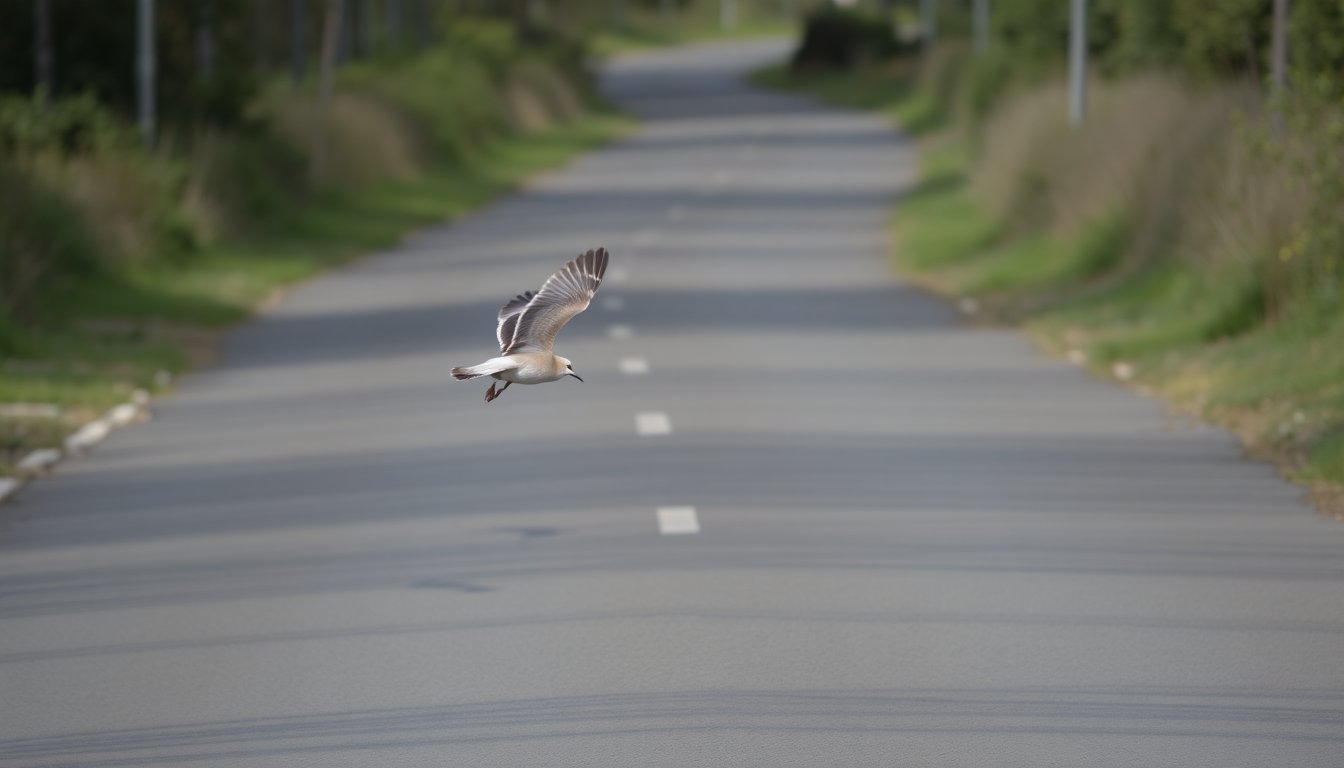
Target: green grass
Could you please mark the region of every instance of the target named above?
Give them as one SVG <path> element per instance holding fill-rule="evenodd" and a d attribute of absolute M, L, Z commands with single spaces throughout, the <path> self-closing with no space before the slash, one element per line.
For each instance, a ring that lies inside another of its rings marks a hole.
<path fill-rule="evenodd" d="M 900 204 L 893 218 L 895 264 L 905 275 L 947 296 L 975 296 L 991 317 L 1022 324 L 1049 349 L 1082 351 L 1095 373 L 1108 377 L 1115 362 L 1126 362 L 1137 371 L 1137 382 L 1184 408 L 1236 430 L 1253 453 L 1277 460 L 1295 480 L 1330 485 L 1344 484 L 1344 353 L 1344 320 L 1329 308 L 1267 325 L 1253 275 L 1224 269 L 1217 276 L 1177 262 L 1161 261 L 1128 270 L 1119 269 L 1129 239 L 1123 215 L 1096 220 L 1075 237 L 1063 238 L 1030 232 L 1010 235 L 975 203 L 967 189 L 965 152 L 945 149 L 926 154 L 922 184 Z"/>
<path fill-rule="evenodd" d="M 714 14 L 681 14 L 668 21 L 654 12 L 629 12 L 621 29 L 608 26 L 594 32 L 589 38 L 590 47 L 597 54 L 603 56 L 699 42 L 767 37 L 791 36 L 797 34 L 797 24 L 794 20 L 768 16 L 743 18 L 734 28 L 725 29 L 720 26 L 716 8 Z"/>
<path fill-rule="evenodd" d="M 278 289 L 368 252 L 392 245 L 411 229 L 456 217 L 473 210 L 531 176 L 623 134 L 631 127 L 628 118 L 602 111 L 544 131 L 500 140 L 465 162 L 431 168 L 418 180 L 326 195 L 278 215 L 247 239 L 207 247 L 188 261 L 89 277 L 61 288 L 44 302 L 43 330 L 22 335 L 22 354 L 5 361 L 0 371 L 0 403 L 49 403 L 63 407 L 59 419 L 4 419 L 0 424 L 0 475 L 10 471 L 14 462 L 32 448 L 55 444 L 76 425 L 126 398 L 134 388 L 155 389 L 158 371 L 177 373 L 209 359 L 217 332 L 248 317 L 260 303 Z"/>
<path fill-rule="evenodd" d="M 968 155 L 961 147 L 925 152 L 921 183 L 899 204 L 892 221 L 895 263 L 899 270 L 946 295 L 973 296 L 998 316 L 1019 317 L 1026 307 L 1064 302 L 1082 282 L 1114 265 L 1123 253 L 1128 233 L 1122 216 L 1108 217 L 1093 223 L 1074 241 L 1033 232 L 1013 234 L 1004 223 L 986 214 L 967 192 Z"/>
<path fill-rule="evenodd" d="M 783 64 L 769 66 L 751 73 L 750 80 L 763 87 L 796 90 L 813 94 L 829 102 L 844 106 L 882 112 L 912 135 L 921 136 L 935 132 L 948 126 L 949 116 L 939 100 L 919 91 L 912 86 L 911 62 L 900 61 L 886 67 L 869 71 L 861 75 L 823 70 L 795 72 Z"/>
<path fill-rule="evenodd" d="M 1185 409 L 1236 430 L 1252 454 L 1277 461 L 1290 478 L 1315 485 L 1322 508 L 1344 513 L 1344 320 L 1337 301 L 1324 300 L 1269 319 L 1259 276 L 1233 259 L 1211 267 L 1161 255 L 1131 263 L 1130 211 L 1119 210 L 1093 221 L 1066 237 L 995 219 L 969 190 L 972 154 L 962 131 L 942 130 L 949 122 L 934 100 L 914 90 L 910 74 L 891 68 L 854 73 L 792 74 L 780 66 L 756 73 L 755 80 L 762 85 L 800 89 L 839 104 L 879 111 L 923 137 L 921 181 L 896 207 L 891 220 L 894 268 L 919 284 L 948 297 L 974 297 L 992 320 L 1021 324 L 1049 350 L 1081 352 L 1095 374 L 1110 377 L 1115 363 L 1126 362 L 1135 373 L 1135 383 Z"/>

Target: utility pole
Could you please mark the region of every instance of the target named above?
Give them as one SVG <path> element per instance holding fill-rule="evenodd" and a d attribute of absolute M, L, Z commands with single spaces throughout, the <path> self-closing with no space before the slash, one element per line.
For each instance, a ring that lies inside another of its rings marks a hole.
<path fill-rule="evenodd" d="M 1087 48 L 1087 0 L 1072 0 L 1072 9 L 1070 33 L 1070 57 L 1069 116 L 1071 125 L 1080 126 L 1084 120 L 1086 112 Z"/>
<path fill-rule="evenodd" d="M 989 0 L 974 0 L 973 15 L 974 50 L 978 53 L 983 53 L 988 46 L 989 30 Z"/>
<path fill-rule="evenodd" d="M 50 0 L 35 0 L 34 6 L 35 20 L 35 68 L 37 97 L 44 108 L 54 96 L 54 59 L 52 47 Z"/>
<path fill-rule="evenodd" d="M 1274 139 L 1281 139 L 1285 130 L 1282 103 L 1287 86 L 1288 52 L 1288 33 L 1287 29 L 1290 10 L 1290 0 L 1274 0 L 1271 60 L 1271 129 Z"/>
<path fill-rule="evenodd" d="M 291 59 L 291 76 L 295 86 L 303 84 L 306 74 L 307 52 L 306 34 L 307 22 L 305 10 L 305 0 L 290 0 L 290 37 Z"/>
<path fill-rule="evenodd" d="M 155 140 L 155 83 L 156 75 L 154 41 L 154 0 L 138 0 L 137 9 L 137 57 L 136 68 L 138 124 L 146 147 L 153 147 Z"/>
<path fill-rule="evenodd" d="M 921 0 L 921 13 L 922 41 L 926 46 L 930 46 L 935 42 L 937 35 L 937 0 Z"/>
<path fill-rule="evenodd" d="M 337 62 L 337 51 L 341 37 L 344 18 L 344 0 L 327 0 L 324 17 L 319 76 L 318 104 L 314 124 L 314 149 L 310 170 L 313 181 L 318 182 L 325 178 L 327 171 L 329 119 L 334 92 L 334 72 Z"/>
<path fill-rule="evenodd" d="M 339 15 L 339 22 L 336 26 L 337 32 L 336 64 L 344 64 L 353 58 L 355 45 L 353 25 L 351 23 L 351 0 L 335 0 L 335 13 Z"/>
<path fill-rule="evenodd" d="M 720 26 L 723 31 L 731 31 L 737 27 L 737 7 L 736 0 L 720 0 Z"/>

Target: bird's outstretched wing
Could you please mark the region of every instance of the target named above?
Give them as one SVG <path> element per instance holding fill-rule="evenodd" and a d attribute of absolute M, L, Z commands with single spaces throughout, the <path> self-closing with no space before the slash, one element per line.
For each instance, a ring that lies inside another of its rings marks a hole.
<path fill-rule="evenodd" d="M 504 352 L 512 340 L 517 322 L 517 318 L 536 294 L 530 290 L 515 297 L 499 309 L 497 335 L 501 351 Z"/>
<path fill-rule="evenodd" d="M 600 248 L 588 251 L 567 263 L 546 281 L 542 287 L 510 322 L 514 327 L 510 340 L 501 352 L 506 355 L 525 350 L 550 351 L 560 329 L 575 316 L 587 308 L 602 280 L 608 261 L 608 251 Z"/>

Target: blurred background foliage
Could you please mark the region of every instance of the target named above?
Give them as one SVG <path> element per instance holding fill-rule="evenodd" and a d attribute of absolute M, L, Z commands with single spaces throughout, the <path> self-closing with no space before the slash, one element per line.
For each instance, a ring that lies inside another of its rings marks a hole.
<path fill-rule="evenodd" d="M 335 262 L 389 244 L 410 228 L 464 212 L 535 172 L 625 130 L 626 122 L 598 100 L 592 77 L 597 51 L 772 28 L 781 32 L 791 2 L 740 0 L 729 19 L 708 0 L 156 0 L 153 32 L 156 51 L 156 141 L 148 147 L 136 123 L 136 0 L 0 0 L 0 290 L 0 402 L 57 405 L 60 417 L 0 418 L 0 474 L 29 448 L 54 444 L 81 420 L 210 356 L 212 329 L 238 321 L 279 288 Z M 333 91 L 322 96 L 323 38 L 333 17 Z M 42 46 L 39 19 L 45 7 L 49 45 Z"/>
<path fill-rule="evenodd" d="M 1344 229 L 1344 1 L 1291 0 L 1286 83 L 1278 89 L 1270 78 L 1274 0 L 1091 0 L 1088 21 L 1088 118 L 1076 127 L 1068 121 L 1066 78 L 1070 3 L 1056 0 L 989 0 L 989 35 L 976 44 L 971 0 L 940 0 L 934 40 L 923 35 L 925 5 L 918 2 L 867 2 L 849 9 L 821 8 L 808 16 L 792 72 L 777 69 L 760 75 L 765 82 L 810 88 L 846 104 L 883 108 L 923 140 L 924 183 L 895 210 L 896 259 L 910 277 L 991 317 L 1024 322 L 1048 346 L 1105 374 L 1128 380 L 1237 429 L 1253 451 L 1279 457 L 1301 478 L 1331 481 L 1336 507 L 1344 508 Z M 823 55 L 828 50 L 850 51 L 845 59 Z"/>
<path fill-rule="evenodd" d="M 601 53 L 699 38 L 802 30 L 791 73 L 779 69 L 764 78 L 813 88 L 850 104 L 887 108 L 925 144 L 925 184 L 903 202 L 895 224 L 901 267 L 926 286 L 978 302 L 982 313 L 1025 321 L 1048 344 L 1103 371 L 1118 370 L 1238 429 L 1253 447 L 1289 456 L 1308 477 L 1344 478 L 1344 0 L 1292 0 L 1289 21 L 1289 78 L 1281 93 L 1269 86 L 1273 0 L 1090 0 L 1090 117 L 1078 128 L 1066 121 L 1064 76 L 1071 5 L 1065 0 L 987 0 L 989 27 L 983 42 L 975 37 L 972 0 L 858 0 L 845 6 L 811 0 L 156 0 L 158 141 L 147 149 L 134 124 L 135 0 L 0 0 L 0 262 L 0 401 L 70 403 L 72 419 L 199 357 L 196 329 L 235 322 L 280 285 L 481 201 L 495 189 L 617 131 L 594 94 L 591 65 Z M 324 22 L 331 7 L 340 13 L 334 94 L 318 97 Z M 45 2 L 51 17 L 51 87 L 41 81 L 36 10 Z M 0 434 L 0 468 L 41 429 L 7 424 Z M 927 8 L 937 9 L 936 37 L 922 34 Z"/>
<path fill-rule="evenodd" d="M 68 310 L 46 312 L 61 285 L 149 264 L 190 261 L 202 248 L 233 238 L 252 237 L 329 192 L 420 178 L 430 169 L 466 165 L 499 137 L 541 132 L 592 112 L 596 104 L 590 69 L 595 43 L 606 49 L 763 28 L 782 30 L 794 3 L 769 0 L 731 2 L 732 18 L 724 17 L 722 3 L 698 0 L 159 0 L 155 4 L 157 135 L 155 149 L 141 147 L 135 121 L 136 0 L 0 0 L 0 180 L 5 198 L 27 201 L 0 210 L 0 353 L 13 356 L 36 347 L 19 343 L 23 331 L 58 325 Z M 342 18 L 336 42 L 337 88 L 330 105 L 317 96 L 324 21 L 330 7 Z M 41 75 L 38 15 L 44 5 L 50 21 L 50 83 Z M 70 238 L 41 235 L 58 219 L 62 229 Z"/>

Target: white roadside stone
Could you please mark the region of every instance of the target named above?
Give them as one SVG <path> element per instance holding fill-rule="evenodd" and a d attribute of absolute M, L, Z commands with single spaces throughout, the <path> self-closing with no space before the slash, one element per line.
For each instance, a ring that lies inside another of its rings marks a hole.
<path fill-rule="evenodd" d="M 2 502 L 21 487 L 20 481 L 10 478 L 0 477 L 0 502 Z"/>
<path fill-rule="evenodd" d="M 86 424 L 65 439 L 65 449 L 67 453 L 77 453 L 89 449 L 107 437 L 111 430 L 111 425 L 103 419 L 98 419 Z"/>
<path fill-rule="evenodd" d="M 43 448 L 30 451 L 16 466 L 23 475 L 35 475 L 44 473 L 61 460 L 63 454 L 59 449 L 51 448 Z"/>
<path fill-rule="evenodd" d="M 13 418 L 58 418 L 62 412 L 60 405 L 41 403 L 9 403 L 0 405 L 0 417 Z"/>
<path fill-rule="evenodd" d="M 121 427 L 131 423 L 135 420 L 139 412 L 137 406 L 131 403 L 124 403 L 114 407 L 107 412 L 103 418 L 115 427 Z"/>

